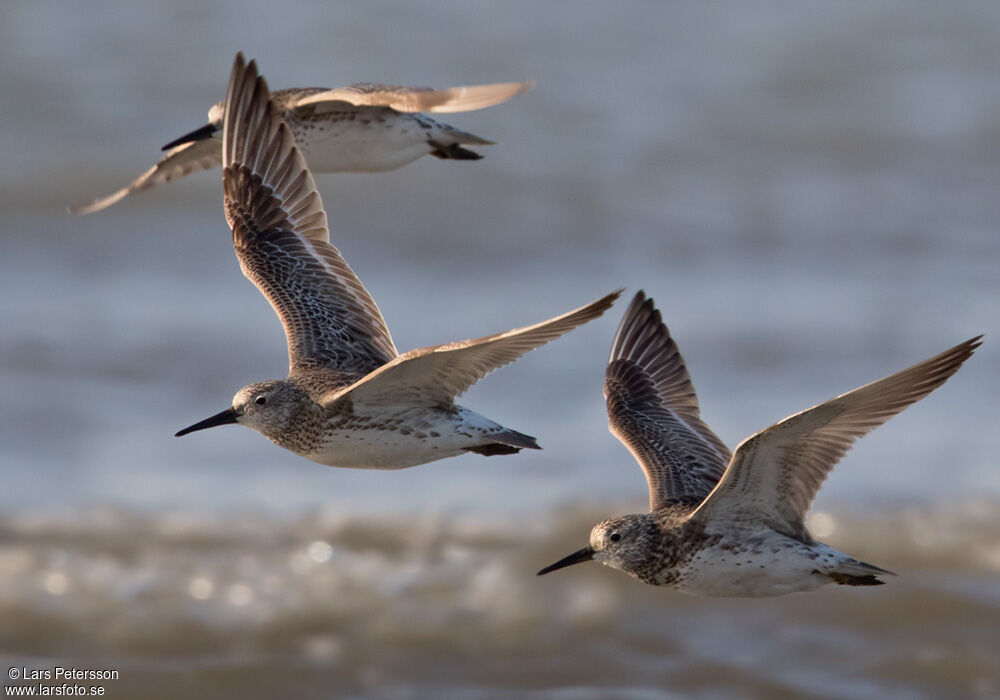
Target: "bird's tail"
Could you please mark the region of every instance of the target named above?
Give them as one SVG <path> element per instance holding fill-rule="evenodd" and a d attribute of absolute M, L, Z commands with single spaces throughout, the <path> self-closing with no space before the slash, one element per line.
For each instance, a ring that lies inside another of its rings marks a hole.
<path fill-rule="evenodd" d="M 536 438 L 505 427 L 503 431 L 489 435 L 493 441 L 519 448 L 536 449 L 541 449 L 537 442 Z"/>
<path fill-rule="evenodd" d="M 435 141 L 428 141 L 433 149 L 429 154 L 435 157 L 441 159 L 470 160 L 478 160 L 483 158 L 483 156 L 475 152 L 462 147 L 457 144 L 451 144 L 445 145 Z"/>
<path fill-rule="evenodd" d="M 440 131 L 436 134 L 431 133 L 434 139 L 450 143 L 461 144 L 471 146 L 481 146 L 496 145 L 495 141 L 489 140 L 450 125 L 441 123 L 436 123 Z"/>
<path fill-rule="evenodd" d="M 484 437 L 489 441 L 482 445 L 464 448 L 468 451 L 487 456 L 503 455 L 516 453 L 523 449 L 541 449 L 537 442 L 536 438 L 508 428 L 505 428 L 497 432 L 490 433 Z"/>
<path fill-rule="evenodd" d="M 895 575 L 893 572 L 852 558 L 848 558 L 832 567 L 829 571 L 823 572 L 835 583 L 839 585 L 864 586 L 882 585 L 886 582 L 879 579 L 879 575 Z"/>
<path fill-rule="evenodd" d="M 455 128 L 449 125 L 439 124 L 440 132 L 427 141 L 432 148 L 431 155 L 440 159 L 473 160 L 480 160 L 483 156 L 462 146 L 478 146 L 495 145 L 495 142 L 485 139 Z"/>

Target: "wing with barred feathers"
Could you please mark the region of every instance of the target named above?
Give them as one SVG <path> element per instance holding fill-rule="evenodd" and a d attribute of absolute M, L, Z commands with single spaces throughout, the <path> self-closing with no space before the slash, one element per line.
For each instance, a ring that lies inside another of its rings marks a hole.
<path fill-rule="evenodd" d="M 269 97 L 269 92 L 253 61 L 246 65 L 241 53 L 237 55 L 227 91 L 223 131 L 224 200 L 226 217 L 232 229 L 234 245 L 244 274 L 256 285 L 272 305 L 285 328 L 288 343 L 290 372 L 320 368 L 340 370 L 361 377 L 398 356 L 379 308 L 337 249 L 330 244 L 326 215 L 313 180 L 291 134 Z"/>
<path fill-rule="evenodd" d="M 730 457 L 729 450 L 701 419 L 697 397 L 683 358 L 653 302 L 640 291 L 636 295 L 621 322 L 612 346 L 604 386 L 610 430 L 628 448 L 645 472 L 649 488 L 650 510 L 681 504 L 695 506 L 701 503 L 722 476 Z"/>

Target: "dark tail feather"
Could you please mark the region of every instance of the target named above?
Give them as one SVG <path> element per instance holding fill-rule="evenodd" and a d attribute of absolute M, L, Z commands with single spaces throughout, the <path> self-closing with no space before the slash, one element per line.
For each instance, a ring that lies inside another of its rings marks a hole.
<path fill-rule="evenodd" d="M 470 150 L 464 148 L 457 144 L 444 145 L 434 141 L 427 141 L 433 148 L 430 155 L 442 159 L 471 160 L 478 160 L 483 158 L 483 156 Z"/>
<path fill-rule="evenodd" d="M 505 429 L 499 432 L 490 434 L 489 436 L 491 440 L 518 448 L 537 449 L 541 449 L 537 442 L 536 438 L 511 429 Z"/>
<path fill-rule="evenodd" d="M 883 585 L 884 581 L 880 580 L 877 576 L 886 575 L 895 575 L 893 572 L 859 560 L 851 560 L 838 563 L 836 570 L 824 572 L 832 581 L 840 585 L 863 586 Z"/>
<path fill-rule="evenodd" d="M 488 438 L 492 441 L 487 444 L 465 448 L 468 451 L 487 456 L 514 454 L 523 449 L 541 449 L 535 438 L 511 429 L 506 429 L 499 432 L 489 434 Z"/>
<path fill-rule="evenodd" d="M 833 582 L 840 585 L 857 586 L 867 586 L 884 585 L 885 582 L 879 579 L 874 575 L 864 575 L 860 576 L 835 572 L 827 573 Z"/>
<path fill-rule="evenodd" d="M 501 443 L 490 443 L 490 444 L 473 447 L 463 448 L 467 451 L 489 457 L 490 456 L 517 454 L 522 448 L 508 445 Z"/>

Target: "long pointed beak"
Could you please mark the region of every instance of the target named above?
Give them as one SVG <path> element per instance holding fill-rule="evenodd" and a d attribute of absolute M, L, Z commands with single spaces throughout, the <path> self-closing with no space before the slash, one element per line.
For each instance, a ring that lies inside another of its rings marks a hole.
<path fill-rule="evenodd" d="M 220 129 L 215 125 L 210 123 L 172 141 L 161 148 L 162 151 L 167 151 L 177 146 L 187 143 L 210 138 Z"/>
<path fill-rule="evenodd" d="M 238 414 L 234 408 L 228 408 L 228 409 L 190 426 L 176 433 L 175 437 L 183 436 L 189 433 L 213 427 L 235 423 L 237 422 Z"/>
<path fill-rule="evenodd" d="M 549 566 L 544 568 L 537 573 L 538 577 L 544 575 L 553 571 L 567 567 L 571 565 L 582 563 L 594 559 L 595 552 L 592 547 L 587 546 Z"/>

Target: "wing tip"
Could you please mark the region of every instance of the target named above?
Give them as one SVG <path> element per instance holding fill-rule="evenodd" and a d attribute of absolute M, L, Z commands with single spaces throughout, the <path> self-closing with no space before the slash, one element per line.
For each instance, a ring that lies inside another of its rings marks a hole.
<path fill-rule="evenodd" d="M 668 328 L 663 321 L 662 314 L 656 306 L 654 299 L 646 295 L 641 288 L 633 297 L 620 322 L 612 342 L 608 364 L 620 359 L 629 358 L 642 364 L 674 344 Z"/>
<path fill-rule="evenodd" d="M 223 179 L 226 183 L 232 166 L 244 167 L 258 176 L 276 199 L 284 216 L 296 234 L 315 240 L 328 241 L 328 224 L 321 199 L 305 159 L 296 144 L 293 134 L 273 101 L 265 78 L 259 74 L 255 60 L 246 61 L 242 52 L 238 52 L 234 61 L 223 109 Z"/>
<path fill-rule="evenodd" d="M 105 209 L 125 198 L 129 194 L 128 187 L 119 190 L 112 194 L 89 201 L 70 205 L 66 207 L 67 213 L 73 216 L 82 216 L 91 214 Z"/>
<path fill-rule="evenodd" d="M 983 345 L 985 334 L 981 333 L 976 336 L 966 341 L 961 344 L 968 348 L 970 354 L 971 354 Z"/>
<path fill-rule="evenodd" d="M 625 291 L 625 287 L 621 287 L 616 289 L 602 297 L 593 304 L 596 305 L 600 305 L 603 307 L 602 312 L 610 309 Z"/>
<path fill-rule="evenodd" d="M 958 367 L 976 352 L 975 351 L 983 345 L 983 339 L 985 334 L 980 333 L 976 336 L 965 341 L 954 347 L 952 350 L 946 351 L 947 354 L 954 354 Z"/>
<path fill-rule="evenodd" d="M 984 334 L 980 334 L 919 363 L 912 368 L 901 371 L 905 373 L 923 367 L 926 371 L 931 373 L 932 385 L 928 393 L 942 384 L 955 374 L 983 343 Z"/>
<path fill-rule="evenodd" d="M 426 96 L 428 101 L 414 108 L 418 111 L 433 113 L 448 113 L 474 111 L 500 105 L 537 87 L 537 81 L 533 79 L 528 80 L 457 86 L 440 90 L 429 90 Z"/>
<path fill-rule="evenodd" d="M 264 110 L 259 119 L 263 122 L 271 118 L 271 108 L 266 80 L 260 74 L 254 58 L 247 62 L 242 51 L 238 51 L 233 62 L 223 109 L 223 166 L 225 167 L 237 161 L 242 156 L 238 152 L 241 139 L 244 145 L 251 136 L 249 127 L 255 111 Z"/>
<path fill-rule="evenodd" d="M 510 87 L 511 93 L 502 101 L 505 101 L 521 95 L 533 90 L 537 87 L 537 79 L 527 79 L 526 80 L 516 81 L 504 84 Z"/>
<path fill-rule="evenodd" d="M 599 317 L 611 308 L 624 291 L 624 288 L 620 288 L 611 292 L 596 300 L 543 323 L 548 324 L 556 321 L 572 319 L 576 322 L 574 328 Z"/>
<path fill-rule="evenodd" d="M 600 317 L 612 307 L 624 291 L 624 288 L 620 288 L 592 302 L 566 314 L 565 317 L 577 319 L 575 327 Z"/>

